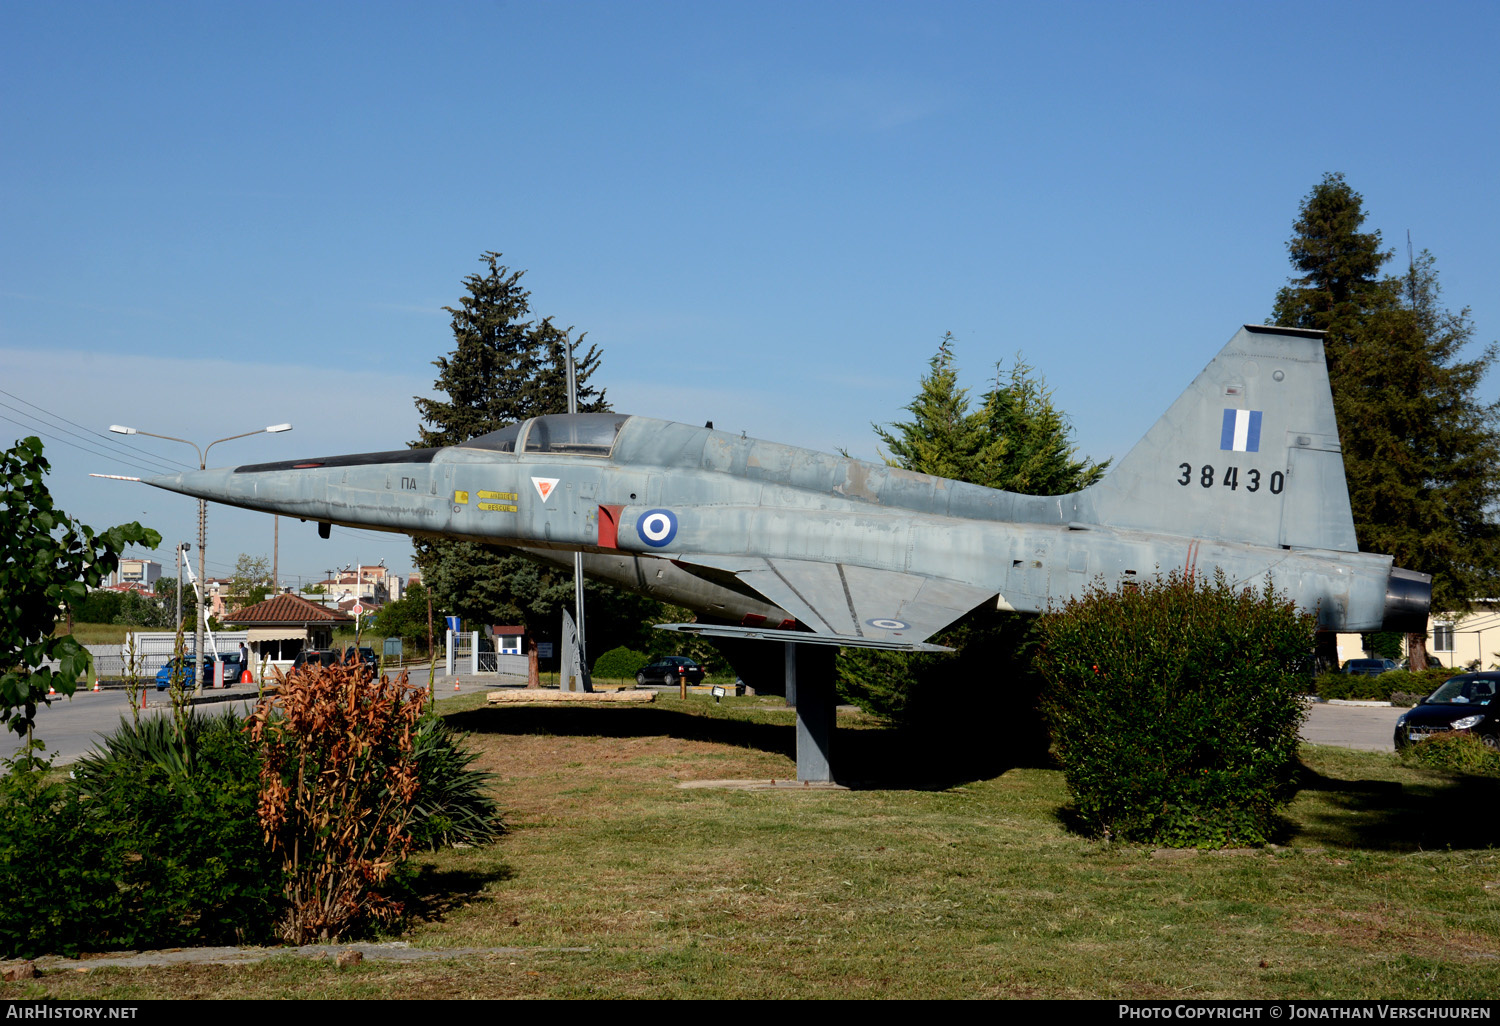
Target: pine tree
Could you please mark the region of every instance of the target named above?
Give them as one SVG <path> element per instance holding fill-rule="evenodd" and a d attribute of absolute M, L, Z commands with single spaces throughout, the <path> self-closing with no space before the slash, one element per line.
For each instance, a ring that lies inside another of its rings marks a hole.
<path fill-rule="evenodd" d="M 891 452 L 890 464 L 910 470 L 956 480 L 973 481 L 988 474 L 986 469 L 998 460 L 1000 447 L 990 434 L 984 417 L 969 412 L 968 390 L 958 387 L 953 357 L 954 338 L 949 331 L 940 342 L 938 351 L 929 362 L 929 371 L 921 380 L 919 393 L 906 408 L 913 416 L 913 421 L 891 425 L 891 431 L 874 425 L 876 434 Z"/>
<path fill-rule="evenodd" d="M 1052 404 L 1052 394 L 1043 380 L 1018 354 L 1007 377 L 997 364 L 995 386 L 984 398 L 983 414 L 989 434 L 996 440 L 988 451 L 998 452 L 998 460 L 974 481 L 990 487 L 1031 495 L 1058 495 L 1077 491 L 1099 481 L 1105 474 L 1111 460 L 1097 465 L 1087 458 L 1077 459 L 1068 418 Z"/>
<path fill-rule="evenodd" d="M 473 273 L 463 280 L 467 292 L 457 308 L 447 306 L 455 342 L 453 352 L 433 362 L 440 372 L 433 386 L 448 397 L 447 401 L 417 397 L 415 403 L 425 425 L 420 430 L 419 446 L 454 445 L 503 426 L 537 416 L 567 412 L 566 383 L 566 355 L 572 329 L 558 329 L 549 317 L 536 324 L 530 321 L 530 293 L 519 284 L 525 271 L 513 271 L 500 263 L 501 253 L 487 252 L 479 259 L 488 267 L 488 274 Z M 601 359 L 596 346 L 578 354 L 584 336 L 580 335 L 575 346 L 578 409 L 583 412 L 608 410 L 603 391 L 587 383 Z"/>
<path fill-rule="evenodd" d="M 1001 365 L 997 365 L 994 388 L 984 396 L 980 409 L 971 412 L 967 389 L 958 388 L 958 372 L 954 362 L 954 336 L 946 333 L 920 384 L 920 392 L 907 407 L 914 420 L 873 429 L 892 455 L 887 461 L 904 469 L 1026 494 L 1051 495 L 1076 491 L 1100 479 L 1109 465 L 1076 459 L 1068 418 L 1054 407 L 1044 381 L 1018 355 L 1007 378 Z"/>
<path fill-rule="evenodd" d="M 531 321 L 530 294 L 520 283 L 523 273 L 500 264 L 501 254 L 487 251 L 480 258 L 488 271 L 467 276 L 459 307 L 448 307 L 454 339 L 453 351 L 433 363 L 440 370 L 434 386 L 447 399 L 415 399 L 422 421 L 418 446 L 449 446 L 532 417 L 567 412 L 566 361 L 572 330 L 555 327 L 551 318 Z M 573 599 L 571 574 L 537 564 L 503 547 L 453 540 L 415 541 L 416 561 L 437 608 L 473 624 L 521 623 L 537 635 L 549 638 L 559 625 L 559 611 Z M 602 357 L 595 345 L 581 352 L 582 334 L 574 344 L 579 412 L 608 411 L 604 390 L 588 383 Z M 590 586 L 594 603 L 604 605 L 629 604 L 635 600 L 606 587 Z M 592 636 L 608 643 L 610 636 L 595 631 Z"/>
<path fill-rule="evenodd" d="M 1361 549 L 1393 555 L 1397 565 L 1433 574 L 1433 608 L 1446 612 L 1467 612 L 1474 597 L 1493 594 L 1500 579 L 1500 537 L 1488 513 L 1500 496 L 1500 439 L 1496 406 L 1481 403 L 1476 396 L 1479 383 L 1498 355 L 1493 344 L 1474 359 L 1460 359 L 1474 335 L 1468 309 L 1454 313 L 1443 308 L 1434 258 L 1425 251 L 1409 260 L 1404 278 L 1381 276 L 1391 252 L 1381 250 L 1380 234 L 1359 232 L 1365 218 L 1361 197 L 1337 174 L 1329 174 L 1305 199 L 1288 246 L 1295 268 L 1304 273 L 1278 292 L 1274 313 L 1275 323 L 1326 330 L 1325 347 L 1358 541 Z M 1409 636 L 1413 669 L 1425 664 L 1426 634 Z"/>
<path fill-rule="evenodd" d="M 1045 382 L 1018 354 L 1008 374 L 997 364 L 995 382 L 979 409 L 971 411 L 967 390 L 959 388 L 953 350 L 956 341 L 950 332 L 944 336 L 915 397 L 907 407 L 913 420 L 874 429 L 891 454 L 890 464 L 914 471 L 1025 494 L 1052 495 L 1077 491 L 1101 479 L 1109 466 L 1077 458 L 1067 417 L 1055 408 Z M 957 651 L 954 657 L 916 656 L 859 649 L 842 649 L 837 660 L 839 686 L 844 697 L 894 722 L 923 727 L 947 716 L 932 700 L 954 679 L 990 679 L 1004 671 L 1024 683 L 1029 671 L 1016 657 L 1032 618 L 983 608 L 948 629 L 940 640 Z M 1018 702 L 1017 718 L 1023 723 L 1031 714 L 1026 686 L 1010 689 L 1004 699 Z"/>
<path fill-rule="evenodd" d="M 1381 269 L 1392 254 L 1381 250 L 1381 233 L 1359 233 L 1365 219 L 1361 195 L 1348 186 L 1341 173 L 1329 173 L 1305 198 L 1287 248 L 1294 266 L 1304 274 L 1279 290 L 1273 316 L 1275 324 L 1327 331 L 1331 375 L 1338 357 L 1357 340 L 1370 313 L 1391 307 L 1397 295 L 1392 282 L 1380 276 Z"/>

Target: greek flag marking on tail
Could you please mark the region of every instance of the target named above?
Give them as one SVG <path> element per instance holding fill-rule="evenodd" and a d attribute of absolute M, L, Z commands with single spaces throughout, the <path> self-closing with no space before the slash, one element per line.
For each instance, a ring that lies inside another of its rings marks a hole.
<path fill-rule="evenodd" d="M 1259 452 L 1259 447 L 1262 417 L 1262 411 L 1224 409 L 1221 436 L 1221 450 L 1252 452 Z"/>

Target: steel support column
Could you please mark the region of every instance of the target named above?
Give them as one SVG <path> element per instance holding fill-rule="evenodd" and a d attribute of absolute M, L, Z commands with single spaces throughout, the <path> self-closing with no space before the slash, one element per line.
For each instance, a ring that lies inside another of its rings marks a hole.
<path fill-rule="evenodd" d="M 836 650 L 828 647 L 786 643 L 786 683 L 788 702 L 796 707 L 796 746 L 797 780 L 807 782 L 833 782 L 831 745 L 836 721 L 836 705 L 833 658 Z"/>

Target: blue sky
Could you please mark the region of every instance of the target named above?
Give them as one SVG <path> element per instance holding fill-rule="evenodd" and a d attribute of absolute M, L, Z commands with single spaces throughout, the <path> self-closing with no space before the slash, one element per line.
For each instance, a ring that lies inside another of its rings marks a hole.
<path fill-rule="evenodd" d="M 211 464 L 394 448 L 417 436 L 412 396 L 431 391 L 435 360 L 452 346 L 445 313 L 485 249 L 526 270 L 535 312 L 587 332 L 605 356 L 597 376 L 618 408 L 875 458 L 873 423 L 899 419 L 944 331 L 953 331 L 966 384 L 980 393 L 996 364 L 1023 352 L 1073 418 L 1080 448 L 1097 459 L 1124 454 L 1242 322 L 1264 320 L 1290 271 L 1284 246 L 1300 200 L 1327 171 L 1343 171 L 1399 260 L 1407 239 L 1435 253 L 1449 306 L 1472 306 L 1478 345 L 1500 337 L 1497 158 L 1500 10 L 1495 4 L 1194 3 L 450 3 L 431 4 L 10 4 L 0 16 L 0 409 L 3 441 L 41 429 L 96 452 L 46 439 L 58 504 L 95 527 L 137 518 L 179 541 L 195 536 L 192 500 L 85 475 L 141 472 L 140 454 L 63 433 L 47 411 L 86 435 L 116 422 L 202 441 L 289 420 L 295 431 L 222 444 Z M 411 550 L 400 538 L 283 524 L 280 568 L 289 579 L 358 560 L 407 568 Z M 227 573 L 237 553 L 270 554 L 268 517 L 212 508 L 209 573 Z M 189 447 L 136 439 L 155 458 L 192 459 Z"/>

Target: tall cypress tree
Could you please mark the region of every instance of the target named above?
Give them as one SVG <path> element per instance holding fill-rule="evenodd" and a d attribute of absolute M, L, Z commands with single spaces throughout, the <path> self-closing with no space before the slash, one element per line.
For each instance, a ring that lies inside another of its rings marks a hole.
<path fill-rule="evenodd" d="M 1358 541 L 1362 549 L 1394 555 L 1397 565 L 1433 574 L 1433 608 L 1439 612 L 1465 613 L 1476 596 L 1493 595 L 1500 580 L 1500 536 L 1489 514 L 1500 495 L 1500 410 L 1477 399 L 1477 386 L 1498 355 L 1493 343 L 1474 359 L 1461 359 L 1474 334 L 1467 307 L 1456 313 L 1443 309 L 1434 258 L 1425 251 L 1410 260 L 1403 278 L 1381 275 L 1392 253 L 1381 250 L 1381 234 L 1360 232 L 1365 219 L 1362 197 L 1338 174 L 1328 174 L 1305 198 L 1288 247 L 1294 266 L 1303 273 L 1278 292 L 1273 317 L 1277 324 L 1326 330 L 1325 347 Z M 1426 634 L 1408 637 L 1414 669 L 1426 663 Z"/>
<path fill-rule="evenodd" d="M 447 307 L 455 344 L 451 353 L 433 362 L 440 372 L 433 386 L 448 397 L 447 401 L 417 397 L 415 403 L 424 423 L 418 446 L 455 445 L 483 433 L 535 416 L 566 412 L 566 354 L 572 330 L 556 328 L 549 317 L 533 324 L 530 317 L 530 293 L 519 283 L 525 271 L 513 271 L 500 263 L 501 253 L 487 252 L 480 256 L 489 273 L 471 273 L 463 282 L 467 292 L 456 307 Z M 596 346 L 577 352 L 585 336 L 580 335 L 575 345 L 578 409 L 584 412 L 608 410 L 603 391 L 587 383 L 601 359 Z"/>
<path fill-rule="evenodd" d="M 415 398 L 422 419 L 418 446 L 452 445 L 531 417 L 567 412 L 566 356 L 572 330 L 555 327 L 551 319 L 531 320 L 530 293 L 519 283 L 525 271 L 513 271 L 500 263 L 501 253 L 485 252 L 480 259 L 487 271 L 468 275 L 463 282 L 466 292 L 456 307 L 448 307 L 454 339 L 453 351 L 433 363 L 440 370 L 434 386 L 446 399 Z M 449 540 L 415 540 L 416 560 L 437 609 L 475 623 L 521 623 L 547 638 L 557 626 L 558 611 L 572 599 L 571 575 L 550 567 L 540 566 L 500 546 Z M 603 390 L 588 383 L 601 358 L 595 345 L 580 353 L 575 345 L 578 409 L 583 413 L 609 410 Z M 617 593 L 600 589 L 601 600 L 632 601 Z"/>

